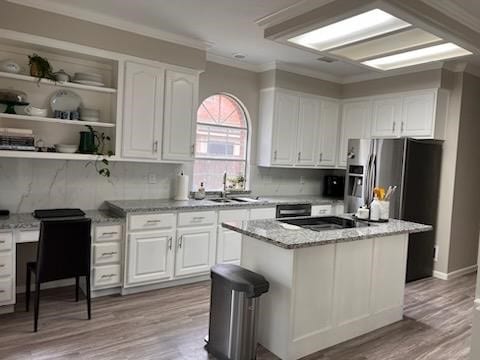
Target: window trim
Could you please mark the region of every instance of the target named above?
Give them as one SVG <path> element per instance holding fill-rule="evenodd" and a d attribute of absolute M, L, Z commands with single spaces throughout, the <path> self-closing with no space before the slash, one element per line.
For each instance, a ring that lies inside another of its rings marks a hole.
<path fill-rule="evenodd" d="M 246 124 L 246 127 L 237 127 L 229 125 L 224 125 L 200 122 L 196 121 L 195 124 L 195 137 L 196 135 L 196 129 L 197 125 L 211 126 L 235 129 L 246 130 L 247 134 L 246 145 L 245 158 L 244 160 L 227 158 L 209 157 L 205 157 L 194 155 L 194 161 L 197 159 L 201 160 L 224 161 L 241 162 L 245 162 L 245 191 L 250 191 L 250 184 L 251 186 L 250 177 L 251 173 L 250 168 L 251 145 L 252 127 L 250 114 L 248 110 L 242 101 L 236 96 L 230 93 L 224 92 L 219 92 L 217 93 L 211 94 L 205 97 L 200 101 L 199 106 L 196 111 L 202 106 L 203 102 L 210 97 L 217 95 L 227 96 L 234 100 L 243 112 Z M 214 189 L 207 189 L 207 191 L 217 191 Z"/>

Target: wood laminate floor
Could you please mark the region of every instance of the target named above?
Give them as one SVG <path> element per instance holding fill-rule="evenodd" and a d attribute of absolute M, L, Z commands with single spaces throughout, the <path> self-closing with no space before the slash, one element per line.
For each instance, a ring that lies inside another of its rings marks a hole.
<path fill-rule="evenodd" d="M 203 338 L 208 330 L 209 282 L 195 284 L 126 296 L 110 296 L 93 299 L 93 320 L 86 321 L 86 306 L 84 301 L 75 304 L 73 288 L 47 290 L 42 293 L 39 333 L 32 333 L 32 313 L 24 313 L 23 295 L 14 314 L 0 315 L 0 359 L 94 359 L 98 360 L 145 359 L 211 359 L 203 348 Z M 448 281 L 433 279 L 418 281 L 407 286 L 405 316 L 404 320 L 363 336 L 309 356 L 305 360 L 468 360 L 475 281 L 475 274 Z M 263 349 L 259 349 L 258 360 L 278 359 Z"/>

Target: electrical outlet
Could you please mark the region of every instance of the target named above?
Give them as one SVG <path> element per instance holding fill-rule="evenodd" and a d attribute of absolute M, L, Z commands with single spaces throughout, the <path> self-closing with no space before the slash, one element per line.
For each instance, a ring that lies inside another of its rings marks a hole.
<path fill-rule="evenodd" d="M 156 174 L 152 173 L 151 173 L 149 174 L 148 175 L 148 183 L 151 184 L 156 184 L 157 182 L 157 178 Z"/>
<path fill-rule="evenodd" d="M 300 184 L 302 184 L 302 186 L 305 182 L 305 180 L 304 176 L 300 176 Z"/>
<path fill-rule="evenodd" d="M 439 247 L 440 246 L 436 245 L 434 247 L 434 261 L 436 262 L 438 261 Z"/>

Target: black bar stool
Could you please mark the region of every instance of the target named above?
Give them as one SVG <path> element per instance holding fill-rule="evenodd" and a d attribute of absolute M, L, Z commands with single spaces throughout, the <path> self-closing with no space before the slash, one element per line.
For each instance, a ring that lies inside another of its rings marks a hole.
<path fill-rule="evenodd" d="M 76 301 L 79 301 L 79 278 L 84 275 L 86 279 L 86 294 L 88 315 L 88 319 L 91 319 L 90 263 L 91 251 L 91 219 L 85 218 L 79 219 L 64 219 L 42 220 L 40 228 L 40 232 L 37 255 L 37 261 L 27 263 L 26 305 L 26 311 L 29 312 L 31 277 L 31 273 L 35 274 L 34 331 L 37 332 L 38 326 L 40 291 L 41 284 L 46 282 L 63 279 L 76 278 Z"/>

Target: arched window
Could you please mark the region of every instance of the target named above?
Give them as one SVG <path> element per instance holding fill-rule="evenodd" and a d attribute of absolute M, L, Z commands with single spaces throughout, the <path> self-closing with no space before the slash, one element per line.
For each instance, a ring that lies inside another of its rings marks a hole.
<path fill-rule="evenodd" d="M 198 108 L 197 117 L 196 150 L 193 175 L 193 186 L 196 190 L 202 181 L 208 191 L 223 190 L 223 174 L 227 172 L 228 186 L 239 190 L 245 188 L 246 184 L 249 129 L 246 112 L 241 104 L 231 96 L 223 94 L 216 94 L 205 99 Z"/>

